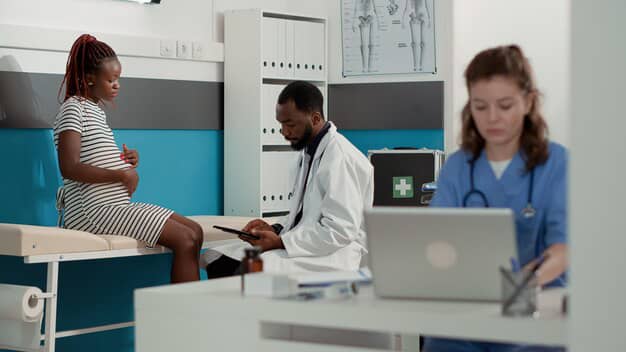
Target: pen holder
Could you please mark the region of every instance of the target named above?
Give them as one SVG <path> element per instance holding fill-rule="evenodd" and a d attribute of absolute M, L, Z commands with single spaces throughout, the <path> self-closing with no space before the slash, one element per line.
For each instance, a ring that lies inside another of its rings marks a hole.
<path fill-rule="evenodd" d="M 537 298 L 540 288 L 537 283 L 537 279 L 534 273 L 523 271 L 514 272 L 506 269 L 501 269 L 502 297 L 502 315 L 507 316 L 533 316 L 537 314 Z"/>

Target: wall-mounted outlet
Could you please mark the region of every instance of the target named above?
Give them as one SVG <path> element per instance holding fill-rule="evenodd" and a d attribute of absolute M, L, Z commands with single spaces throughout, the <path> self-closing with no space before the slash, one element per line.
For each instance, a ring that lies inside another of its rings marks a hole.
<path fill-rule="evenodd" d="M 176 57 L 178 58 L 187 59 L 191 58 L 191 54 L 192 46 L 190 41 L 178 40 L 177 42 L 177 46 Z"/>
<path fill-rule="evenodd" d="M 176 51 L 176 42 L 177 41 L 164 39 L 160 41 L 160 55 L 163 57 L 175 57 Z"/>
<path fill-rule="evenodd" d="M 202 59 L 204 56 L 204 45 L 200 42 L 194 41 L 192 44 L 192 58 L 195 59 Z"/>

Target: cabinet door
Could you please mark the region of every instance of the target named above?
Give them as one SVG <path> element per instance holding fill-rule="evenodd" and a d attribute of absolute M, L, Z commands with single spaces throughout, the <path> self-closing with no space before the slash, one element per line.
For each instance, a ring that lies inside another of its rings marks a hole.
<path fill-rule="evenodd" d="M 261 47 L 263 52 L 262 59 L 262 71 L 264 76 L 269 77 L 273 77 L 277 74 L 279 46 L 278 35 L 279 24 L 280 24 L 278 19 L 270 18 L 263 18 L 262 25 L 262 34 L 263 42 Z"/>
<path fill-rule="evenodd" d="M 320 23 L 300 21 L 295 21 L 294 29 L 295 37 L 295 59 L 296 63 L 295 74 L 296 78 L 322 80 L 326 76 L 322 73 L 326 70 L 324 61 L 325 53 L 325 39 L 324 24 Z"/>
<path fill-rule="evenodd" d="M 275 108 L 275 104 L 272 104 L 274 93 L 274 85 L 266 84 L 262 84 L 262 97 L 261 124 L 261 143 L 264 145 L 271 145 L 273 142 L 271 131 L 271 129 L 273 126 L 273 118 Z"/>
<path fill-rule="evenodd" d="M 294 77 L 295 67 L 295 21 L 289 20 L 284 20 L 285 36 L 285 77 L 290 78 Z"/>
<path fill-rule="evenodd" d="M 287 145 L 288 143 L 283 137 L 281 133 L 281 125 L 276 120 L 276 106 L 278 97 L 284 86 L 279 84 L 262 84 L 262 95 L 263 99 L 262 103 L 261 124 L 261 139 L 263 145 Z"/>
<path fill-rule="evenodd" d="M 299 153 L 294 151 L 281 151 L 279 152 L 262 152 L 262 159 L 261 207 L 262 212 L 275 211 L 288 211 L 292 197 L 291 193 L 295 182 L 295 174 Z"/>
<path fill-rule="evenodd" d="M 302 21 L 294 21 L 294 37 L 295 43 L 294 47 L 295 69 L 294 74 L 297 79 L 308 79 L 309 67 L 309 62 L 311 59 L 311 50 L 312 52 L 311 44 L 308 40 L 309 23 Z"/>
<path fill-rule="evenodd" d="M 286 24 L 286 20 L 281 19 L 278 20 L 277 33 L 278 51 L 277 62 L 277 77 L 283 78 L 287 77 L 287 62 L 286 64 L 287 56 L 287 52 L 286 33 L 287 29 Z"/>
<path fill-rule="evenodd" d="M 325 63 L 326 51 L 325 40 L 326 42 L 325 33 L 325 24 L 321 23 L 312 23 L 310 34 L 311 36 L 311 44 L 316 50 L 312 52 L 313 56 L 312 65 L 314 66 L 312 71 L 315 79 L 320 80 L 326 80 L 326 70 Z"/>

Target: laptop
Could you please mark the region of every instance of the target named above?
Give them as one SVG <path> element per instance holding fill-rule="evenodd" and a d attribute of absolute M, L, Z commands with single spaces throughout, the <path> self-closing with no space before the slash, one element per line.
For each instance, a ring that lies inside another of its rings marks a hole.
<path fill-rule="evenodd" d="M 515 231 L 513 212 L 509 209 L 479 208 L 439 208 L 375 207 L 365 211 L 365 217 L 370 265 L 372 271 L 374 288 L 376 296 L 390 298 L 429 299 L 482 301 L 499 301 L 501 294 L 500 266 L 509 266 L 511 257 L 516 257 Z"/>

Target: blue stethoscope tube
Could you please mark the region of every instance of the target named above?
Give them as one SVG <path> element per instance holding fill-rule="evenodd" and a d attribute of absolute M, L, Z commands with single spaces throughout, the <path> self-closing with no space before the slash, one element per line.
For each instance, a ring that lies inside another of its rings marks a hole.
<path fill-rule="evenodd" d="M 469 161 L 470 165 L 470 190 L 465 195 L 463 199 L 463 207 L 467 207 L 467 202 L 472 195 L 476 195 L 482 199 L 484 206 L 488 208 L 489 204 L 486 195 L 481 191 L 475 188 L 474 173 L 475 165 L 477 158 L 474 158 Z M 532 198 L 534 183 L 535 169 L 533 168 L 530 172 L 530 182 L 527 197 L 527 204 L 525 208 L 521 210 L 521 214 L 524 218 L 529 219 L 534 218 L 536 211 L 532 204 Z M 535 247 L 535 257 L 539 257 L 541 251 L 540 246 L 545 244 L 545 239 L 541 238 L 537 243 Z M 556 279 L 564 285 L 564 280 L 561 278 Z"/>
<path fill-rule="evenodd" d="M 476 195 L 481 198 L 485 207 L 488 208 L 490 207 L 486 195 L 475 187 L 474 173 L 475 169 L 475 165 L 477 158 L 473 158 L 473 159 L 469 161 L 470 165 L 470 189 L 465 195 L 462 202 L 463 207 L 467 207 L 468 200 L 472 195 Z M 522 209 L 521 214 L 524 218 L 529 219 L 533 218 L 535 216 L 536 212 L 535 208 L 532 205 L 532 198 L 534 183 L 534 179 L 535 171 L 533 167 L 530 172 L 530 182 L 527 197 L 527 203 L 526 208 Z M 538 242 L 535 248 L 535 256 L 537 257 L 541 251 L 539 247 L 543 242 L 543 240 Z"/>
<path fill-rule="evenodd" d="M 463 207 L 467 207 L 468 200 L 472 195 L 476 195 L 481 198 L 483 203 L 485 207 L 490 208 L 489 203 L 485 194 L 481 191 L 475 188 L 474 173 L 475 168 L 476 158 L 473 158 L 470 162 L 470 189 L 465 195 L 462 202 Z M 536 211 L 532 205 L 532 198 L 534 183 L 534 167 L 530 172 L 530 182 L 527 197 L 527 204 L 525 208 L 521 210 L 521 215 L 525 218 L 532 218 L 536 215 Z"/>

